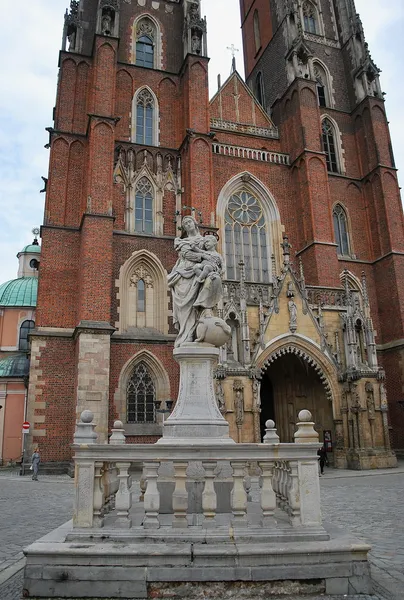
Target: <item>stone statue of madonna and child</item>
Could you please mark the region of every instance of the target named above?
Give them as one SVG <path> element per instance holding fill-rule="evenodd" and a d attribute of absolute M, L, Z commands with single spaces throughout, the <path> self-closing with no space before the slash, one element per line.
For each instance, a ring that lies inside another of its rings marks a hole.
<path fill-rule="evenodd" d="M 222 346 L 227 340 L 231 332 L 229 326 L 222 320 L 214 316 L 213 311 L 222 297 L 222 281 L 223 261 L 221 256 L 217 251 L 217 238 L 213 235 L 201 236 L 196 220 L 191 216 L 185 216 L 182 222 L 183 236 L 175 239 L 174 246 L 178 254 L 178 260 L 168 278 L 168 285 L 172 292 L 174 323 L 178 330 L 175 347 L 179 347 L 191 343 L 208 343 L 218 347 Z"/>
<path fill-rule="evenodd" d="M 179 394 L 174 410 L 163 426 L 163 436 L 158 443 L 183 444 L 234 443 L 229 434 L 229 427 L 219 410 L 214 391 L 214 372 L 219 356 L 219 348 L 227 342 L 231 334 L 231 330 L 224 320 L 216 316 L 214 311 L 222 297 L 222 281 L 223 261 L 221 256 L 217 251 L 217 239 L 214 235 L 201 236 L 197 223 L 192 216 L 185 216 L 182 222 L 182 236 L 175 239 L 174 246 L 178 254 L 178 259 L 172 271 L 168 276 L 168 284 L 172 293 L 174 323 L 178 330 L 173 356 L 180 366 L 180 377 Z"/>

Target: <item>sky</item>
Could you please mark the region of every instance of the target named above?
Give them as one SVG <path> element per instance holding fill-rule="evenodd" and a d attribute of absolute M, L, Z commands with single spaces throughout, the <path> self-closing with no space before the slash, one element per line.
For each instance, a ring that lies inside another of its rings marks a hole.
<path fill-rule="evenodd" d="M 16 277 L 18 266 L 16 254 L 23 246 L 32 241 L 32 228 L 41 225 L 43 218 L 44 195 L 38 192 L 44 186 L 40 176 L 47 177 L 49 153 L 43 146 L 49 141 L 45 128 L 52 125 L 52 110 L 55 103 L 58 56 L 61 45 L 64 12 L 70 0 L 37 0 L 30 2 L 25 1 L 14 4 L 12 10 L 3 11 L 0 41 L 0 158 L 0 283 Z M 356 7 L 361 16 L 372 57 L 381 70 L 382 89 L 386 94 L 386 108 L 390 126 L 397 167 L 404 170 L 404 112 L 401 105 L 404 94 L 404 78 L 401 71 L 402 53 L 401 42 L 404 36 L 404 0 L 356 0 Z M 210 58 L 210 84 L 211 96 L 217 90 L 217 74 L 225 80 L 230 73 L 231 55 L 227 48 L 233 44 L 237 47 L 237 69 L 244 75 L 238 0 L 202 0 L 202 11 L 208 19 L 208 46 Z M 403 182 L 404 175 L 399 173 Z"/>

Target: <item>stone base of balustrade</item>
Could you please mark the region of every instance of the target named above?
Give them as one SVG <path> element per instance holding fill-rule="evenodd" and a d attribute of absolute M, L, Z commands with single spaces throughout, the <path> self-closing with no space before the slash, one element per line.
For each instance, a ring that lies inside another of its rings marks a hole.
<path fill-rule="evenodd" d="M 303 541 L 298 531 L 294 531 L 294 540 L 265 540 L 258 532 L 237 530 L 230 535 L 217 529 L 201 531 L 199 539 L 197 532 L 165 532 L 161 529 L 157 532 L 143 532 L 141 538 L 136 539 L 133 531 L 110 532 L 104 529 L 99 535 L 93 530 L 85 532 L 73 531 L 70 522 L 25 549 L 27 559 L 24 576 L 24 589 L 30 599 L 50 598 L 79 599 L 90 598 L 115 600 L 122 599 L 160 599 L 169 597 L 173 600 L 199 598 L 216 588 L 217 595 L 213 597 L 242 598 L 250 596 L 240 594 L 240 590 L 251 590 L 252 597 L 269 597 L 274 593 L 295 595 L 302 594 L 350 594 L 365 595 L 372 593 L 367 556 L 371 547 L 341 532 L 332 532 L 330 539 L 322 541 Z"/>

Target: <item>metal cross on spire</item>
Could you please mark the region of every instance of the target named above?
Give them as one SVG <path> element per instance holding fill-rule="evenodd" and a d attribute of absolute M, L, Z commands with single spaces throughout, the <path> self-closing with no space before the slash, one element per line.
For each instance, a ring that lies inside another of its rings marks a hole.
<path fill-rule="evenodd" d="M 231 52 L 232 56 L 232 63 L 231 72 L 232 74 L 235 70 L 236 72 L 236 52 L 239 52 L 239 48 L 238 50 L 234 45 L 235 44 L 231 44 L 231 46 L 227 47 L 227 51 L 228 50 Z"/>

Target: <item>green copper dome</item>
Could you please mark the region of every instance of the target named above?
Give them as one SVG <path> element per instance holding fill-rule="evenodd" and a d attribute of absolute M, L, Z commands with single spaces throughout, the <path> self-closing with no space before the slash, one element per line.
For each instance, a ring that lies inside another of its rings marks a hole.
<path fill-rule="evenodd" d="M 23 377 L 29 375 L 29 361 L 26 354 L 17 354 L 9 356 L 0 359 L 0 377 Z"/>
<path fill-rule="evenodd" d="M 33 244 L 32 244 L 25 246 L 19 253 L 19 254 L 24 253 L 36 253 L 40 254 L 41 252 L 41 246 Z"/>
<path fill-rule="evenodd" d="M 38 278 L 37 277 L 24 277 L 6 282 L 0 285 L 0 307 L 35 307 L 37 302 Z"/>

